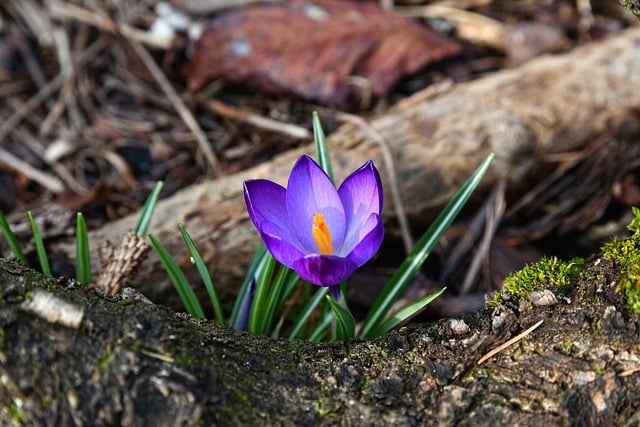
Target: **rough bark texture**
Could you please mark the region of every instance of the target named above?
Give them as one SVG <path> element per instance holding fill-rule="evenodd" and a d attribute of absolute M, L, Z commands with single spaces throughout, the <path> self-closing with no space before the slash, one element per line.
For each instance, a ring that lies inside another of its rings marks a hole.
<path fill-rule="evenodd" d="M 640 86 L 636 83 L 640 70 L 640 28 L 633 28 L 602 42 L 593 43 L 564 55 L 542 57 L 516 69 L 502 71 L 477 81 L 458 85 L 434 94 L 429 89 L 404 101 L 384 116 L 372 121 L 372 125 L 388 142 L 398 169 L 397 177 L 404 206 L 414 226 L 423 227 L 468 177 L 489 152 L 495 152 L 497 157 L 482 185 L 489 189 L 499 178 L 506 177 L 511 191 L 519 187 L 523 192 L 538 180 L 529 174 L 550 154 L 580 149 L 606 130 L 610 132 L 624 122 L 637 125 L 636 109 L 640 104 Z M 296 158 L 303 152 L 312 153 L 314 149 L 310 146 L 283 154 L 258 167 L 214 181 L 206 181 L 186 189 L 159 203 L 151 230 L 176 258 L 192 280 L 197 281 L 197 272 L 191 265 L 175 224 L 183 222 L 200 248 L 217 285 L 224 292 L 235 292 L 258 237 L 247 217 L 242 192 L 242 182 L 247 179 L 265 177 L 284 184 Z M 389 179 L 383 164 L 380 147 L 354 125 L 344 125 L 328 139 L 337 178 L 341 179 L 369 159 L 374 159 L 382 174 L 385 188 L 389 189 Z M 176 301 L 175 294 L 156 256 L 152 255 L 133 285 L 155 301 Z M 132 215 L 91 233 L 91 242 L 106 238 L 116 241 L 135 225 L 139 215 Z M 392 198 L 386 196 L 384 213 L 387 221 L 393 218 Z M 57 247 L 73 260 L 75 248 L 72 243 Z"/>
<path fill-rule="evenodd" d="M 315 344 L 271 339 L 235 331 L 154 305 L 131 288 L 107 300 L 71 281 L 47 279 L 21 265 L 0 259 L 0 418 L 4 425 L 325 425 L 616 425 L 640 421 L 640 348 L 638 316 L 629 313 L 617 288 L 617 267 L 605 258 L 591 265 L 565 295 L 551 287 L 558 296 L 558 305 L 538 307 L 526 301 L 508 300 L 505 304 L 463 317 L 469 328 L 457 335 L 451 321 L 405 328 L 374 340 Z M 84 313 L 78 327 L 62 326 L 46 313 L 69 302 Z M 478 358 L 540 320 L 545 322 L 528 336 L 480 365 Z M 46 299 L 62 299 L 53 307 L 34 309 L 36 297 L 44 288 Z"/>

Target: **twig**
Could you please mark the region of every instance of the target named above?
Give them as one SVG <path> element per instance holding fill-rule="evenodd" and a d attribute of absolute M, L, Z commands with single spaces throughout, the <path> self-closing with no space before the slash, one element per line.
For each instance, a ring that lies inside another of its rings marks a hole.
<path fill-rule="evenodd" d="M 94 289 L 105 295 L 113 295 L 119 292 L 121 288 L 127 285 L 146 256 L 151 247 L 149 243 L 142 237 L 136 235 L 130 230 L 123 238 L 119 246 L 115 247 L 108 241 L 101 242 L 99 247 L 102 269 L 95 283 L 88 284 L 87 289 Z"/>
<path fill-rule="evenodd" d="M 13 0 L 11 3 L 21 15 L 27 25 L 30 29 L 32 34 L 36 37 L 41 45 L 50 46 L 52 42 L 51 34 L 52 32 L 51 23 L 48 15 L 40 5 L 37 5 L 33 0 Z"/>
<path fill-rule="evenodd" d="M 417 6 L 399 7 L 394 10 L 401 14 L 413 17 L 425 17 L 442 18 L 455 22 L 456 26 L 456 33 L 459 38 L 473 43 L 490 47 L 501 51 L 505 51 L 506 31 L 505 26 L 499 21 L 487 17 L 480 14 L 453 7 L 438 5 L 429 5 L 427 6 Z"/>
<path fill-rule="evenodd" d="M 16 157 L 7 151 L 0 147 L 0 162 L 20 173 L 25 175 L 32 180 L 37 182 L 44 187 L 57 194 L 62 193 L 65 189 L 64 184 L 57 178 L 45 172 L 40 171 L 32 166 Z"/>
<path fill-rule="evenodd" d="M 22 140 L 24 144 L 28 146 L 32 151 L 43 159 L 56 173 L 69 189 L 79 195 L 84 194 L 88 191 L 87 188 L 74 178 L 72 174 L 61 164 L 55 159 L 51 159 L 46 155 L 46 151 L 41 142 L 23 128 L 18 127 L 13 130 L 14 135 L 18 138 Z"/>
<path fill-rule="evenodd" d="M 32 293 L 31 297 L 24 301 L 20 306 L 21 309 L 37 316 L 51 323 L 57 323 L 70 328 L 77 329 L 80 327 L 84 313 L 84 308 L 80 305 L 69 302 L 45 290 L 36 288 Z"/>
<path fill-rule="evenodd" d="M 218 114 L 225 117 L 252 125 L 262 129 L 278 132 L 294 138 L 303 139 L 307 139 L 311 138 L 311 134 L 309 130 L 297 125 L 285 123 L 264 117 L 252 112 L 241 110 L 235 107 L 216 100 L 212 100 L 207 103 L 208 107 Z"/>
<path fill-rule="evenodd" d="M 366 121 L 360 117 L 350 114 L 342 112 L 338 112 L 336 116 L 338 120 L 352 123 L 360 127 L 363 132 L 380 146 L 383 161 L 387 170 L 389 181 L 391 194 L 405 248 L 406 253 L 410 253 L 414 246 L 414 242 L 409 227 L 407 218 L 400 195 L 395 165 L 391 151 L 388 144 L 382 135 L 372 126 Z"/>
<path fill-rule="evenodd" d="M 50 81 L 44 86 L 19 109 L 6 119 L 0 126 L 0 141 L 4 140 L 20 121 L 33 110 L 42 104 L 53 92 L 57 90 L 64 81 L 66 77 L 60 72 L 55 78 Z"/>
<path fill-rule="evenodd" d="M 593 9 L 590 0 L 577 0 L 576 4 L 580 18 L 579 20 L 578 27 L 580 39 L 584 42 L 588 41 L 590 37 L 589 32 L 595 23 L 595 19 L 593 13 Z"/>
<path fill-rule="evenodd" d="M 439 281 L 443 283 L 447 281 L 460 264 L 481 232 L 482 224 L 484 223 L 484 234 L 478 249 L 467 270 L 463 284 L 460 288 L 460 294 L 466 294 L 474 280 L 480 267 L 482 262 L 486 257 L 497 228 L 497 226 L 503 216 L 505 207 L 504 194 L 506 184 L 504 180 L 500 180 L 486 201 L 484 206 L 473 219 L 467 228 L 463 236 L 450 253 L 449 260 L 441 273 Z"/>
<path fill-rule="evenodd" d="M 7 37 L 17 48 L 23 61 L 29 75 L 38 88 L 42 87 L 47 83 L 47 78 L 40 65 L 36 59 L 29 44 L 25 40 L 22 34 L 19 33 L 15 25 L 9 25 L 7 31 Z"/>
<path fill-rule="evenodd" d="M 483 261 L 487 259 L 490 248 L 497 229 L 500 222 L 506 206 L 504 193 L 506 185 L 505 180 L 501 179 L 496 186 L 490 198 L 489 203 L 485 208 L 487 211 L 487 215 L 485 225 L 485 231 L 478 249 L 468 268 L 462 285 L 460 289 L 460 294 L 464 294 L 468 293 L 475 278 L 476 278 Z"/>
<path fill-rule="evenodd" d="M 53 38 L 56 49 L 58 59 L 60 66 L 60 73 L 66 78 L 57 101 L 51 109 L 43 121 L 41 127 L 41 135 L 48 135 L 54 124 L 64 111 L 68 101 L 72 94 L 75 76 L 71 58 L 71 53 L 68 38 L 66 33 L 63 29 L 58 27 L 53 32 Z"/>
<path fill-rule="evenodd" d="M 494 349 L 490 351 L 478 360 L 477 364 L 479 365 L 483 363 L 496 354 L 505 349 L 524 338 L 536 329 L 542 324 L 544 320 L 541 320 L 523 332 Z"/>
<path fill-rule="evenodd" d="M 46 2 L 53 17 L 60 18 L 73 19 L 93 26 L 107 32 L 114 34 L 119 34 L 132 41 L 141 42 L 156 48 L 169 49 L 171 41 L 165 38 L 159 38 L 152 33 L 147 31 L 140 30 L 127 24 L 117 24 L 106 16 L 99 15 L 91 11 L 78 6 L 54 0 L 50 0 Z"/>
<path fill-rule="evenodd" d="M 211 174 L 214 178 L 219 176 L 219 162 L 209 143 L 205 134 L 200 127 L 192 113 L 190 112 L 169 81 L 148 52 L 137 40 L 129 40 L 129 42 L 163 91 L 186 125 L 194 135 L 200 148 L 204 154 L 206 159 L 212 170 Z"/>
<path fill-rule="evenodd" d="M 640 372 L 640 366 L 636 366 L 638 367 L 633 368 L 623 371 L 618 374 L 619 377 L 626 377 L 631 375 L 637 372 Z"/>

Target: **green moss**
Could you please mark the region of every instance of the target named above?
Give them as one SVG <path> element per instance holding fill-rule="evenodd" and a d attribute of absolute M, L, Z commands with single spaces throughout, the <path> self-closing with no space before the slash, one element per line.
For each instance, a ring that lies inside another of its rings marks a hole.
<path fill-rule="evenodd" d="M 621 290 L 625 295 L 627 304 L 633 313 L 640 314 L 640 264 L 636 263 L 629 266 L 621 275 L 617 290 Z"/>
<path fill-rule="evenodd" d="M 551 285 L 564 290 L 579 277 L 584 260 L 580 258 L 575 258 L 567 262 L 559 260 L 555 257 L 544 258 L 538 262 L 526 266 L 518 272 L 512 274 L 504 280 L 504 292 L 496 292 L 488 303 L 489 306 L 495 306 L 503 302 L 505 295 L 510 295 L 519 299 L 527 297 L 531 291 L 541 290 Z M 609 242 L 603 245 L 601 249 L 605 258 L 623 267 L 620 273 L 617 290 L 623 293 L 629 307 L 633 313 L 640 314 L 640 208 L 632 207 L 633 218 L 627 228 L 631 233 L 631 237 L 623 240 L 615 237 Z M 598 276 L 592 280 L 604 280 L 604 276 Z"/>
<path fill-rule="evenodd" d="M 561 290 L 566 290 L 579 276 L 581 269 L 585 262 L 583 258 L 574 258 L 568 261 L 561 260 L 556 257 L 543 257 L 540 261 L 527 265 L 519 271 L 511 274 L 504 280 L 504 289 L 502 294 L 498 292 L 494 294 L 492 300 L 488 302 L 490 306 L 495 306 L 503 301 L 503 294 L 507 294 L 519 299 L 527 297 L 530 292 L 542 290 L 550 286 L 554 286 Z"/>
<path fill-rule="evenodd" d="M 637 238 L 632 238 L 624 240 L 614 237 L 611 241 L 605 244 L 601 249 L 605 257 L 610 260 L 626 265 L 640 262 L 640 251 L 637 246 Z"/>
<path fill-rule="evenodd" d="M 624 267 L 620 274 L 617 290 L 623 292 L 627 303 L 632 312 L 636 314 L 640 314 L 640 209 L 636 207 L 632 208 L 633 217 L 630 223 L 627 227 L 632 234 L 630 238 L 623 240 L 616 238 L 602 247 L 603 254 L 609 260 L 618 263 Z"/>

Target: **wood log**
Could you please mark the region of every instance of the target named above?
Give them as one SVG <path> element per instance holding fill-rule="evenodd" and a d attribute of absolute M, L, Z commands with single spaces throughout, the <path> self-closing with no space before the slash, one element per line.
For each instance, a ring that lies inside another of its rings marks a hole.
<path fill-rule="evenodd" d="M 555 305 L 540 305 L 541 299 L 511 299 L 493 309 L 486 307 L 481 312 L 429 325 L 403 328 L 376 339 L 329 343 L 277 340 L 228 329 L 213 322 L 199 321 L 154 304 L 132 288 L 106 299 L 72 281 L 45 278 L 17 263 L 0 259 L 0 413 L 3 425 L 119 425 L 123 426 L 260 425 L 436 426 L 555 425 L 635 425 L 639 418 L 637 390 L 640 386 L 639 316 L 631 314 L 618 288 L 621 264 L 600 257 L 585 269 L 581 279 L 560 291 L 552 285 L 548 290 L 557 296 Z M 486 355 L 543 320 L 538 328 L 490 357 Z"/>
<path fill-rule="evenodd" d="M 624 122 L 638 124 L 637 109 L 640 104 L 640 86 L 636 83 L 640 70 L 640 28 L 632 28 L 599 42 L 594 42 L 562 55 L 541 57 L 517 68 L 504 70 L 472 82 L 455 85 L 439 92 L 428 89 L 401 102 L 386 114 L 371 121 L 371 125 L 385 138 L 395 159 L 402 202 L 414 226 L 423 226 L 436 213 L 490 152 L 495 152 L 497 157 L 483 182 L 480 194 L 501 178 L 506 179 L 510 188 L 527 189 L 535 180 L 530 174 L 546 155 L 580 149 L 598 135 Z M 194 282 L 198 282 L 196 270 L 191 265 L 176 227 L 177 222 L 183 222 L 201 250 L 217 285 L 223 291 L 236 292 L 258 237 L 246 214 L 241 185 L 245 179 L 267 178 L 284 184 L 295 160 L 302 153 L 313 154 L 313 146 L 307 146 L 280 155 L 252 169 L 216 180 L 203 181 L 159 202 L 150 231 L 169 249 Z M 328 137 L 336 176 L 340 180 L 369 159 L 373 159 L 380 169 L 386 189 L 390 179 L 383 165 L 380 145 L 368 138 L 361 128 L 348 123 Z M 156 256 L 152 255 L 143 265 L 143 269 L 133 285 L 155 301 L 176 301 L 173 290 Z M 91 233 L 91 240 L 107 238 L 117 241 L 128 230 L 133 228 L 138 217 L 136 213 Z M 387 222 L 393 219 L 392 199 L 386 197 L 384 215 Z M 70 243 L 57 247 L 73 258 L 74 248 Z"/>

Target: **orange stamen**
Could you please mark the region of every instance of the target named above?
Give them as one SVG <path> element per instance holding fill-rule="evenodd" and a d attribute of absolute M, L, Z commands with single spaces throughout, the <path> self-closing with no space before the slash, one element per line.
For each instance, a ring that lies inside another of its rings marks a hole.
<path fill-rule="evenodd" d="M 328 226 L 325 221 L 323 216 L 320 212 L 316 212 L 313 218 L 312 232 L 314 239 L 319 251 L 323 255 L 333 255 L 332 236 Z"/>

